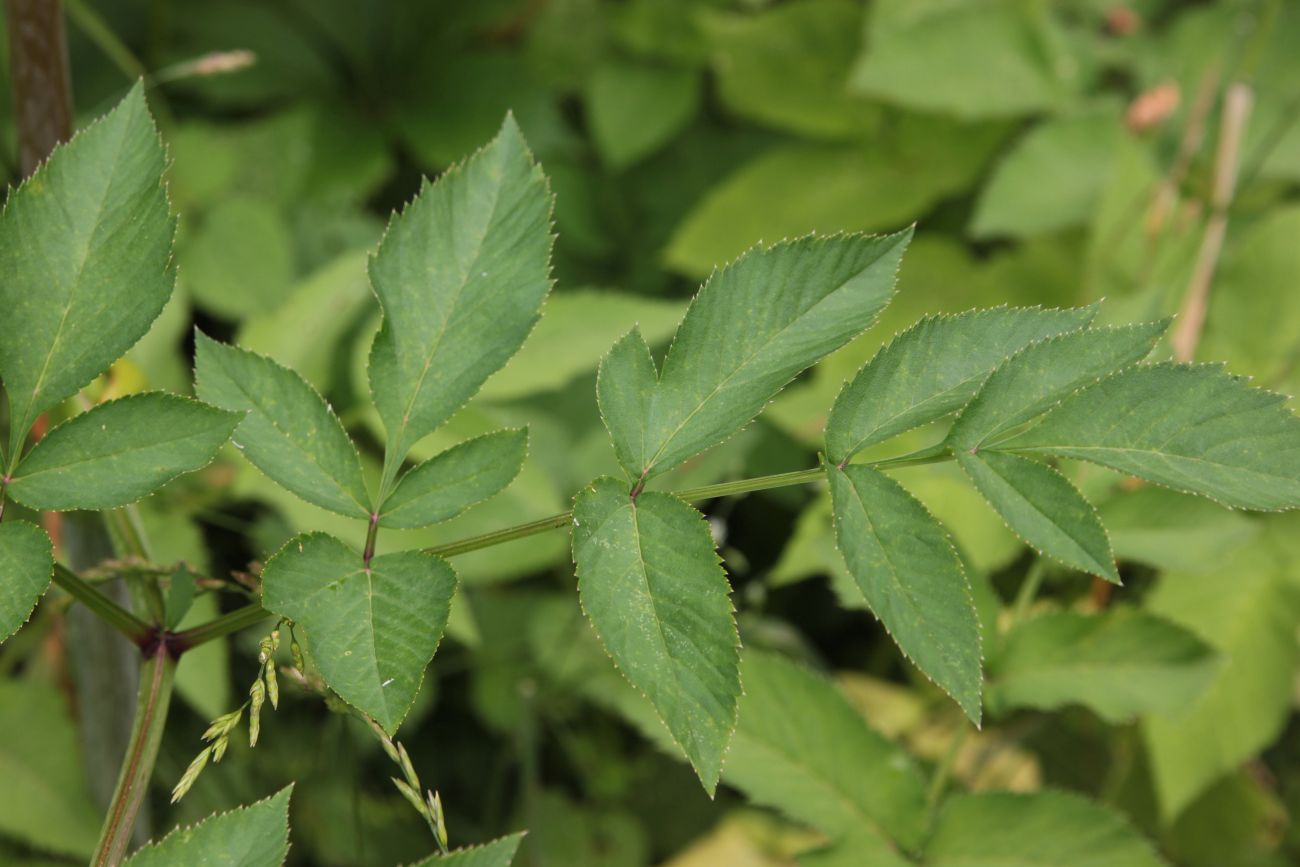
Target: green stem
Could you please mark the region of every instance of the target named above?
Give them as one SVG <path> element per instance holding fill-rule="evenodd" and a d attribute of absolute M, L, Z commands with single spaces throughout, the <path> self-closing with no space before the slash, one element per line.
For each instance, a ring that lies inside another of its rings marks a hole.
<path fill-rule="evenodd" d="M 933 814 L 946 790 L 953 771 L 956 760 L 969 732 L 969 728 L 964 721 L 959 721 L 957 730 L 953 734 L 952 739 L 940 763 L 937 767 L 932 778 L 927 794 L 926 802 L 928 811 Z"/>
<path fill-rule="evenodd" d="M 173 652 L 178 655 L 213 640 L 221 638 L 257 624 L 272 615 L 258 604 L 255 603 L 242 607 L 196 627 L 176 633 L 171 637 L 170 642 Z"/>
<path fill-rule="evenodd" d="M 428 553 L 443 557 L 455 556 L 491 547 L 568 526 L 572 520 L 572 511 L 566 511 L 549 517 L 424 549 Z M 821 467 L 717 484 L 678 491 L 676 495 L 688 501 L 697 501 L 819 481 L 825 476 Z M 173 636 L 173 646 L 179 653 L 255 624 L 269 615 L 256 602 L 207 623 Z M 911 454 L 870 463 L 877 468 L 895 468 L 940 462 L 952 457 L 945 447 L 935 446 Z M 366 549 L 370 551 L 369 536 Z"/>
<path fill-rule="evenodd" d="M 132 732 L 114 795 L 91 863 L 92 867 L 116 867 L 124 860 L 140 807 L 147 792 L 164 730 L 173 687 L 176 660 L 164 642 L 158 642 L 146 657 L 141 669 L 139 690 Z"/>
<path fill-rule="evenodd" d="M 62 564 L 55 563 L 52 581 L 137 645 L 143 647 L 154 634 L 155 630 L 143 621 L 78 576 Z"/>
<path fill-rule="evenodd" d="M 1039 556 L 1033 562 L 1028 569 L 1017 594 L 1012 611 L 1012 625 L 1016 624 L 1024 620 L 1041 587 L 1046 571 L 1046 560 Z"/>

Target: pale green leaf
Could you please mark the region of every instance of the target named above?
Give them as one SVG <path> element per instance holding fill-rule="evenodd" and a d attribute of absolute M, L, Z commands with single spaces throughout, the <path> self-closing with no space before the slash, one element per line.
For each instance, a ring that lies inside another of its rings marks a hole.
<path fill-rule="evenodd" d="M 175 867 L 182 864 L 188 867 L 278 867 L 283 864 L 289 849 L 289 800 L 294 786 L 290 785 L 271 797 L 227 812 L 215 814 L 192 826 L 176 829 L 160 840 L 148 844 L 126 860 L 123 867 Z"/>
<path fill-rule="evenodd" d="M 136 85 L 118 107 L 56 150 L 24 184 L 11 193 L 0 216 L 0 292 L 0 370 L 10 402 L 10 458 L 39 413 L 77 392 L 139 340 L 162 310 L 175 282 L 171 254 L 174 225 L 162 184 L 164 154 L 145 102 L 143 85 Z"/>
<path fill-rule="evenodd" d="M 959 795 L 948 800 L 939 814 L 936 827 L 926 848 L 924 864 L 928 867 L 1165 867 L 1153 848 L 1120 814 L 1075 794 L 1048 790 L 1030 794 L 990 793 Z"/>
<path fill-rule="evenodd" d="M 637 63 L 614 61 L 601 66 L 592 73 L 586 89 L 585 102 L 593 142 L 606 163 L 616 169 L 625 168 L 650 155 L 674 137 L 691 119 L 698 109 L 701 92 L 700 76 L 696 71 Z"/>
<path fill-rule="evenodd" d="M 525 835 L 521 832 L 499 838 L 484 844 L 453 850 L 444 855 L 435 855 L 411 865 L 411 867 L 510 867 Z"/>
<path fill-rule="evenodd" d="M 550 285 L 549 272 L 551 198 L 541 169 L 534 161 L 514 119 L 508 116 L 497 137 L 472 157 L 428 186 L 394 219 L 371 264 L 370 277 L 384 314 L 384 323 L 374 342 L 370 363 L 371 392 L 386 428 L 389 466 L 401 460 L 413 444 L 445 421 L 520 347 L 537 318 Z"/>
<path fill-rule="evenodd" d="M 324 680 L 341 698 L 375 719 L 389 734 L 395 732 L 411 706 L 428 665 L 442 637 L 456 585 L 456 574 L 443 559 L 414 550 L 377 556 L 367 565 L 360 554 L 331 536 L 317 533 L 292 538 L 266 565 L 263 575 L 263 605 L 271 612 L 294 621 L 304 629 L 308 652 Z"/>
<path fill-rule="evenodd" d="M 1050 466 L 1012 454 L 989 451 L 974 454 L 959 450 L 956 454 L 958 462 L 983 496 L 1020 538 L 1040 552 L 1070 567 L 1097 575 L 1117 584 L 1120 580 L 1107 534 L 1094 508 L 1066 477 Z"/>
<path fill-rule="evenodd" d="M 418 465 L 401 478 L 393 492 L 379 508 L 379 526 L 399 528 L 418 528 L 450 519 L 471 506 L 500 492 L 517 476 L 526 457 L 528 437 L 526 429 L 511 429 L 484 435 L 464 442 Z"/>
<path fill-rule="evenodd" d="M 978 620 L 965 572 L 942 526 L 901 485 L 871 467 L 860 465 L 837 467 L 827 464 L 837 541 L 846 564 L 873 611 L 906 656 L 915 662 L 919 669 L 953 697 L 971 719 L 979 722 L 981 709 L 980 633 Z"/>
<path fill-rule="evenodd" d="M 1041 414 L 1073 391 L 1123 367 L 1137 362 L 1148 355 L 1169 324 L 1167 319 L 1157 322 L 1117 327 L 1080 330 L 1042 340 L 1023 349 L 997 367 L 954 423 L 947 440 L 954 449 L 973 451 L 1000 434 Z"/>
<path fill-rule="evenodd" d="M 605 290 L 585 289 L 556 293 L 548 298 L 543 316 L 518 353 L 483 386 L 479 399 L 505 400 L 560 388 L 580 376 L 594 372 L 614 341 L 626 333 L 629 323 L 635 323 L 648 342 L 657 345 L 670 338 L 686 309 L 686 301 L 651 298 Z"/>
<path fill-rule="evenodd" d="M 873 856 L 872 864 L 907 864 L 898 850 L 913 851 L 920 846 L 926 827 L 925 788 L 921 775 L 908 754 L 872 730 L 831 682 L 775 654 L 746 650 L 742 667 L 745 694 L 741 700 L 738 727 L 727 757 L 724 779 L 754 802 L 776 808 L 789 817 L 817 828 L 835 840 L 855 839 Z"/>
<path fill-rule="evenodd" d="M 1033 128 L 1007 152 L 982 190 L 970 230 L 972 235 L 982 238 L 1004 236 L 1028 238 L 1085 224 L 1093 213 L 1106 182 L 1122 130 L 1117 110 L 1109 105 L 1103 108 L 1047 121 Z"/>
<path fill-rule="evenodd" d="M 1210 571 L 1222 568 L 1241 546 L 1253 538 L 1259 531 L 1258 523 L 1242 513 L 1230 510 L 1205 499 L 1146 484 L 1133 490 L 1122 490 L 1098 506 L 1099 516 L 1107 530 L 1116 556 L 1122 560 L 1133 560 L 1164 570 L 1187 571 Z"/>
<path fill-rule="evenodd" d="M 1209 365 L 1156 364 L 1129 368 L 1067 398 L 1032 427 L 997 446 L 1001 449 L 1047 453 L 1091 461 L 1179 490 L 1204 495 L 1231 507 L 1256 509 L 1282 509 L 1300 505 L 1300 421 L 1286 408 L 1283 396 L 1249 387 L 1244 380 Z"/>
<path fill-rule="evenodd" d="M 644 342 L 637 335 L 623 340 L 601 366 L 598 387 L 601 408 L 625 470 L 632 478 L 647 479 L 721 441 L 750 421 L 791 378 L 865 329 L 890 299 L 901 256 L 912 234 L 910 229 L 890 236 L 841 236 L 803 239 L 754 250 L 712 276 L 700 290 L 683 320 L 657 378 Z"/>
<path fill-rule="evenodd" d="M 69 717 L 63 696 L 54 688 L 37 682 L 8 678 L 0 682 L 0 800 L 0 832 L 40 850 L 88 859 L 94 850 L 102 817 L 87 789 L 76 728 Z M 5 522 L 0 529 L 12 526 Z"/>
<path fill-rule="evenodd" d="M 961 117 L 1012 116 L 1054 108 L 1068 90 L 1061 71 L 1077 71 L 1076 60 L 1064 55 L 1045 12 L 1031 12 L 1029 7 L 1011 0 L 935 4 L 896 28 L 885 38 L 872 39 L 851 74 L 848 87 L 860 93 L 921 110 L 950 113 Z"/>
<path fill-rule="evenodd" d="M 1220 661 L 1214 650 L 1188 629 L 1138 609 L 1120 607 L 1090 616 L 1069 611 L 1043 614 L 1015 626 L 1006 637 L 997 658 L 991 663 L 986 702 L 995 713 L 1022 706 L 1052 711 L 1073 704 L 1083 704 L 1111 723 L 1123 723 L 1142 713 L 1157 713 L 1175 717 L 1190 708 L 1215 676 Z"/>
<path fill-rule="evenodd" d="M 208 465 L 240 421 L 240 415 L 165 392 L 145 392 L 104 403 L 55 427 L 24 457 L 13 474 L 9 489 L 12 496 L 29 507 L 42 510 L 105 509 L 125 505 L 148 495 L 176 477 Z"/>
<path fill-rule="evenodd" d="M 53 566 L 53 554 L 51 541 L 44 531 L 27 521 L 14 520 L 0 524 L 0 641 L 6 639 L 25 623 L 49 585 Z"/>
<path fill-rule="evenodd" d="M 739 643 L 726 581 L 705 519 L 689 505 L 667 493 L 645 492 L 632 499 L 626 484 L 606 476 L 582 491 L 574 502 L 573 548 L 581 604 L 611 657 L 629 681 L 648 697 L 691 763 L 710 795 L 715 790 L 726 748 L 734 732 L 739 694 Z"/>
<path fill-rule="evenodd" d="M 201 399 L 221 408 L 245 414 L 234 434 L 235 444 L 254 465 L 278 483 L 309 502 L 351 517 L 368 518 L 372 511 L 358 452 L 337 416 L 317 391 L 300 375 L 265 356 L 219 343 L 196 331 L 195 364 L 195 390 Z"/>
<path fill-rule="evenodd" d="M 924 318 L 886 344 L 843 388 L 832 406 L 826 427 L 827 455 L 836 463 L 844 461 L 863 448 L 948 414 L 966 404 L 997 364 L 1034 341 L 1086 326 L 1096 314 L 1096 306 L 1068 309 L 1000 308 Z"/>
<path fill-rule="evenodd" d="M 187 221 L 182 224 L 176 246 L 181 283 L 199 307 L 229 320 L 236 320 L 274 310 L 290 292 L 295 270 L 295 239 L 290 226 L 278 208 L 264 197 L 244 194 L 224 198 L 193 223 Z"/>
<path fill-rule="evenodd" d="M 852 144 L 829 144 L 806 142 L 776 144 L 741 165 L 709 190 L 677 225 L 663 256 L 670 267 L 691 276 L 706 277 L 721 263 L 731 261 L 759 243 L 797 237 L 813 232 L 827 234 L 842 231 L 885 231 L 918 218 L 944 197 L 966 189 L 999 147 L 1008 129 L 1003 124 L 964 124 L 940 117 L 906 114 L 891 121 L 890 136 Z"/>
<path fill-rule="evenodd" d="M 1151 714 L 1143 720 L 1143 732 L 1150 763 L 1152 781 L 1163 818 L 1173 820 L 1214 782 L 1273 743 L 1282 732 L 1293 711 L 1295 678 L 1300 662 L 1295 632 L 1300 621 L 1300 602 L 1294 582 L 1294 559 L 1272 555 L 1273 544 L 1266 536 L 1235 557 L 1229 572 L 1173 573 L 1163 576 L 1148 604 L 1148 610 L 1195 631 L 1219 652 L 1224 660 L 1208 689 L 1190 712 L 1171 718 Z M 1269 532 L 1293 538 L 1297 528 L 1293 517 L 1289 516 Z"/>
<path fill-rule="evenodd" d="M 735 114 L 776 128 L 818 138 L 852 138 L 872 130 L 880 112 L 879 107 L 845 91 L 845 80 L 858 50 L 863 7 L 849 0 L 807 0 L 803 2 L 770 6 L 756 12 L 752 10 L 708 13 L 700 16 L 701 28 L 710 47 L 720 101 Z"/>

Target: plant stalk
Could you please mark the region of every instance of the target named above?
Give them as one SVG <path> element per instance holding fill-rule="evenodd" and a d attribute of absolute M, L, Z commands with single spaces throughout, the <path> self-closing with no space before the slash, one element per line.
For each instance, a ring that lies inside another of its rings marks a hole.
<path fill-rule="evenodd" d="M 142 620 L 78 576 L 65 566 L 56 562 L 53 571 L 53 579 L 55 583 L 138 646 L 143 647 L 154 634 L 155 630 Z"/>
<path fill-rule="evenodd" d="M 424 549 L 426 553 L 444 557 L 449 557 L 487 548 L 568 526 L 572 520 L 572 511 L 567 511 L 549 517 Z M 688 501 L 698 501 L 819 481 L 825 476 L 821 468 L 809 469 L 699 487 L 675 492 L 676 496 Z M 256 602 L 222 616 L 210 622 L 174 635 L 171 642 L 174 650 L 179 653 L 254 625 L 270 615 Z M 895 468 L 935 463 L 950 459 L 950 453 L 940 445 L 902 456 L 871 463 L 876 468 Z M 373 554 L 368 537 L 367 552 Z"/>
<path fill-rule="evenodd" d="M 174 683 L 176 659 L 165 641 L 157 641 L 150 650 L 141 668 L 140 684 L 132 732 L 112 801 L 91 863 L 92 867 L 116 867 L 124 860 L 138 814 L 149 785 L 163 734 Z"/>

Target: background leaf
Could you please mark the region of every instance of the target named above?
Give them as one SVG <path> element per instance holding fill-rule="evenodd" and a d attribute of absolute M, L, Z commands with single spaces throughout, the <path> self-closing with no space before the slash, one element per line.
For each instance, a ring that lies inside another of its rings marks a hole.
<path fill-rule="evenodd" d="M 1192 707 L 1216 675 L 1221 661 L 1213 649 L 1195 634 L 1163 618 L 1128 608 L 1113 608 L 1094 616 L 1065 611 L 1043 614 L 1016 625 L 1007 636 L 990 668 L 987 701 L 991 710 L 1031 707 L 1049 711 L 1071 704 L 1083 704 L 1108 721 L 1121 723 L 1150 712 L 1174 719 Z"/>

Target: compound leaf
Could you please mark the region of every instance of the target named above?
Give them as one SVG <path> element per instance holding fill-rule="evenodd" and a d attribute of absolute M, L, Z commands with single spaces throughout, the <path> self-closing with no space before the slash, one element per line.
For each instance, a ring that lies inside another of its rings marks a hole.
<path fill-rule="evenodd" d="M 17 520 L 0 524 L 0 641 L 6 639 L 25 623 L 50 583 L 53 565 L 52 543 L 44 531 L 29 522 Z"/>
<path fill-rule="evenodd" d="M 996 446 L 1001 449 L 1052 454 L 1095 462 L 1175 489 L 1207 496 L 1229 506 L 1250 509 L 1282 509 L 1300 506 L 1300 421 L 1285 406 L 1285 397 L 1248 386 L 1246 380 L 1225 373 L 1220 366 L 1165 363 L 1128 368 L 1070 396 L 1035 425 Z"/>
<path fill-rule="evenodd" d="M 239 423 L 240 416 L 179 395 L 147 391 L 101 404 L 53 429 L 21 460 L 8 489 L 15 499 L 36 510 L 113 509 L 144 497 L 178 476 L 208 465 Z"/>
<path fill-rule="evenodd" d="M 1048 613 L 1018 624 L 1007 636 L 995 661 L 991 663 L 987 697 L 990 710 L 1026 707 L 1050 710 L 1073 704 L 1084 704 L 1109 722 L 1120 724 L 1146 712 L 1174 717 L 1191 707 L 1216 674 L 1219 660 L 1214 650 L 1191 631 L 1155 615 L 1129 608 L 1116 608 L 1094 615 L 1065 612 Z"/>
<path fill-rule="evenodd" d="M 1006 358 L 1034 341 L 1087 326 L 1096 314 L 1096 305 L 1071 309 L 1001 308 L 966 312 L 958 315 L 926 317 L 898 335 L 878 352 L 839 393 L 826 423 L 827 454 L 835 464 L 847 460 L 863 448 L 960 409 L 970 400 L 993 369 Z"/>
<path fill-rule="evenodd" d="M 711 794 L 715 791 L 724 753 L 734 731 L 739 693 L 739 641 L 726 582 L 706 521 L 695 509 L 669 493 L 643 492 L 633 499 L 624 483 L 605 476 L 581 492 L 574 502 L 573 548 L 581 604 L 609 654 L 631 684 L 647 696 Z"/>
<path fill-rule="evenodd" d="M 1048 790 L 1027 794 L 1001 792 L 960 795 L 946 801 L 926 850 L 926 867 L 1094 867 L 1164 867 L 1152 846 L 1122 816 L 1108 808 L 1074 794 Z"/>
<path fill-rule="evenodd" d="M 1072 391 L 1145 357 L 1168 326 L 1168 320 L 1120 327 L 1081 330 L 1046 339 L 1030 345 L 1008 359 L 993 372 L 955 422 L 947 440 L 954 449 L 975 450 L 992 438 L 1042 413 Z"/>
<path fill-rule="evenodd" d="M 978 724 L 981 712 L 980 632 L 977 614 L 962 565 L 942 526 L 901 485 L 871 467 L 860 465 L 836 466 L 825 464 L 831 492 L 837 542 L 849 570 L 875 614 L 907 657 L 956 700 L 969 717 Z"/>
<path fill-rule="evenodd" d="M 376 337 L 370 357 L 370 389 L 387 431 L 387 459 L 394 470 L 415 442 L 435 429 L 466 401 L 517 351 L 535 322 L 551 284 L 549 273 L 551 196 L 540 167 L 533 159 L 513 117 L 507 117 L 497 137 L 490 144 L 430 185 L 393 220 L 370 266 L 370 277 L 384 314 L 383 326 Z"/>
<path fill-rule="evenodd" d="M 637 339 L 625 338 L 601 366 L 599 388 L 602 411 L 625 469 L 632 478 L 649 479 L 722 440 L 743 426 L 794 376 L 868 327 L 891 298 L 899 262 L 912 233 L 910 229 L 888 236 L 843 235 L 824 238 L 809 237 L 753 250 L 711 277 L 696 296 L 682 322 L 657 378 L 650 379 L 655 368 Z"/>
<path fill-rule="evenodd" d="M 926 827 L 925 788 L 919 771 L 905 751 L 875 732 L 830 681 L 782 657 L 750 649 L 745 652 L 741 671 L 746 693 L 741 700 L 737 730 L 727 757 L 725 779 L 758 803 L 774 807 L 791 818 L 817 828 L 836 840 L 847 838 L 872 846 L 873 864 L 906 864 L 897 849 L 914 850 L 920 845 Z"/>
<path fill-rule="evenodd" d="M 1014 454 L 988 451 L 973 454 L 959 450 L 956 454 L 958 462 L 983 496 L 1002 517 L 1010 529 L 1032 547 L 1070 567 L 1098 575 L 1117 585 L 1120 581 L 1107 533 L 1095 510 L 1070 481 L 1054 468 Z"/>
<path fill-rule="evenodd" d="M 175 278 L 171 255 L 174 226 L 162 181 L 165 154 L 147 109 L 142 85 L 136 85 L 116 108 L 56 150 L 27 181 L 11 193 L 0 217 L 0 302 L 0 373 L 10 400 L 10 452 L 14 455 L 38 414 L 77 392 L 143 336 L 170 296 Z"/>
<path fill-rule="evenodd" d="M 367 565 L 360 554 L 331 536 L 318 533 L 295 537 L 267 563 L 263 575 L 263 605 L 270 611 L 298 623 L 306 633 L 308 651 L 326 683 L 346 701 L 373 718 L 390 734 L 395 732 L 408 711 L 443 634 L 457 581 L 454 570 L 441 558 L 415 550 L 377 556 Z"/>
<path fill-rule="evenodd" d="M 353 517 L 369 518 L 369 499 L 358 453 L 335 413 L 316 390 L 297 373 L 264 356 L 212 340 L 196 332 L 195 377 L 196 392 L 202 400 L 224 409 L 246 413 L 235 432 L 236 446 L 266 475 L 310 503 Z"/>
<path fill-rule="evenodd" d="M 123 867 L 169 867 L 180 864 L 196 867 L 279 867 L 285 860 L 289 847 L 289 799 L 294 786 L 290 785 L 273 796 L 244 807 L 211 816 L 193 826 L 176 829 L 159 841 L 149 843 L 127 859 Z"/>
<path fill-rule="evenodd" d="M 474 504 L 490 497 L 504 489 L 518 474 L 526 457 L 528 436 L 525 429 L 509 429 L 495 432 L 468 440 L 423 462 L 403 476 L 380 508 L 380 527 L 418 528 L 450 519 Z"/>

